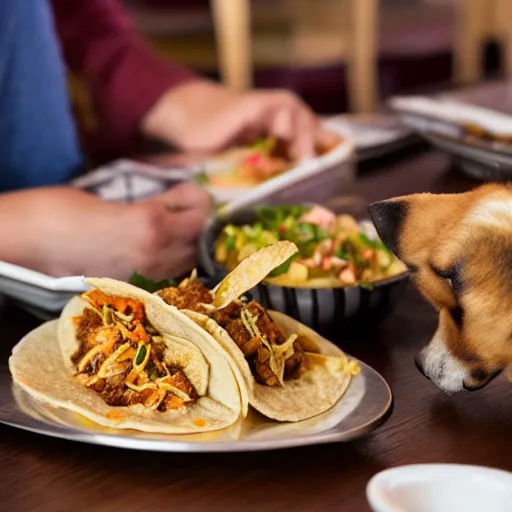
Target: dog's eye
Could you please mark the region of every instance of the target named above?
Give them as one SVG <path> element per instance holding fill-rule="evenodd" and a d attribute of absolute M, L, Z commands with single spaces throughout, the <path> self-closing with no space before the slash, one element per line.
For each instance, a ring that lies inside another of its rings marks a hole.
<path fill-rule="evenodd" d="M 445 280 L 456 295 L 461 291 L 461 280 L 460 269 L 457 265 L 447 269 L 442 269 L 432 264 L 431 263 L 430 267 L 433 272 L 439 277 Z"/>
<path fill-rule="evenodd" d="M 452 268 L 444 270 L 432 264 L 430 266 L 433 272 L 440 277 L 449 281 L 452 279 L 455 273 L 455 269 Z"/>
<path fill-rule="evenodd" d="M 453 279 L 455 274 L 455 270 L 453 269 L 444 270 L 439 268 L 434 265 L 430 265 L 433 272 L 439 277 L 445 280 L 449 286 L 453 289 Z"/>

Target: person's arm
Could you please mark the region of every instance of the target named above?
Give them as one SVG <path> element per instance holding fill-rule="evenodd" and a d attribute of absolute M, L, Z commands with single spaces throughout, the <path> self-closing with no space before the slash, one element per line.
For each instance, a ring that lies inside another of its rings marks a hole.
<path fill-rule="evenodd" d="M 175 146 L 184 151 L 213 153 L 231 145 L 262 135 L 278 137 L 289 143 L 291 158 L 298 159 L 314 156 L 315 145 L 329 147 L 336 143 L 338 138 L 324 130 L 311 110 L 296 96 L 286 91 L 249 91 L 242 93 L 197 77 L 183 67 L 156 55 L 137 33 L 129 17 L 118 0 L 53 0 L 58 31 L 62 39 L 65 57 L 71 70 L 88 81 L 102 129 L 101 137 L 117 143 L 114 148 L 125 154 L 134 136 L 140 133 Z"/>
<path fill-rule="evenodd" d="M 56 277 L 75 275 L 104 276 L 125 280 L 136 270 L 150 278 L 159 279 L 179 276 L 195 267 L 197 263 L 197 240 L 211 211 L 211 200 L 205 191 L 191 184 L 183 184 L 175 187 L 144 202 L 132 204 L 123 204 L 105 201 L 94 195 L 69 187 L 45 187 L 9 193 L 0 194 L 0 226 L 2 230 L 2 243 L 0 247 L 0 260 L 23 266 Z"/>
<path fill-rule="evenodd" d="M 139 134 L 142 118 L 165 92 L 196 78 L 192 72 L 160 56 L 145 43 L 137 32 L 130 17 L 118 0 L 83 0 L 79 1 L 59 0 L 52 0 L 57 31 L 61 39 L 64 57 L 71 72 L 85 81 L 94 104 L 95 112 L 103 133 L 108 134 L 109 139 L 114 145 L 125 144 Z"/>

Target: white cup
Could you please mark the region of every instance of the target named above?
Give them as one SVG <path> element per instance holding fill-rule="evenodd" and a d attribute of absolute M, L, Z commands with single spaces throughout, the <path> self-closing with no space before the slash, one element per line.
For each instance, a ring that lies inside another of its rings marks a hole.
<path fill-rule="evenodd" d="M 512 473 L 486 467 L 452 464 L 419 464 L 392 468 L 379 473 L 370 480 L 367 487 L 367 497 L 373 512 L 512 512 Z"/>

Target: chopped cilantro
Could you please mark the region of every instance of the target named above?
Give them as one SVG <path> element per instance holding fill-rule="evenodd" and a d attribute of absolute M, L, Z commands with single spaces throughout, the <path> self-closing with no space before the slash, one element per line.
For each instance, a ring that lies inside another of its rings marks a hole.
<path fill-rule="evenodd" d="M 274 269 L 270 274 L 271 277 L 276 277 L 280 275 L 285 274 L 289 270 L 291 263 L 299 257 L 298 254 L 294 254 L 287 260 L 279 266 Z"/>
<path fill-rule="evenodd" d="M 234 235 L 228 235 L 225 240 L 225 244 L 228 251 L 234 250 L 235 248 L 236 236 Z"/>

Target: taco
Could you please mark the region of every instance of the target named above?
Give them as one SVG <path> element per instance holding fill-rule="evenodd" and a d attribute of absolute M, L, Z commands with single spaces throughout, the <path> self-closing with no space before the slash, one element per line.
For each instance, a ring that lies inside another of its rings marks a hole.
<path fill-rule="evenodd" d="M 166 306 L 155 296 L 128 284 L 108 279 L 86 279 L 92 290 L 72 299 L 62 313 L 60 320 L 48 323 L 32 332 L 15 347 L 9 362 L 14 381 L 33 396 L 51 405 L 74 411 L 103 426 L 152 432 L 180 434 L 218 430 L 233 424 L 247 412 L 246 394 L 241 393 L 233 371 L 220 347 L 205 333 L 198 331 L 196 324 L 174 308 Z"/>
<path fill-rule="evenodd" d="M 328 410 L 338 402 L 346 391 L 353 376 L 359 372 L 359 365 L 354 361 L 349 361 L 340 349 L 323 338 L 317 337 L 315 342 L 305 329 L 298 332 L 291 332 L 285 315 L 265 310 L 259 303 L 240 297 L 262 280 L 275 268 L 291 257 L 298 250 L 292 242 L 280 242 L 264 248 L 245 259 L 212 291 L 194 279 L 187 279 L 178 285 L 156 292 L 167 304 L 178 308 L 204 330 L 208 332 L 229 355 L 231 363 L 240 371 L 250 404 L 263 415 L 279 421 L 300 421 L 320 414 Z"/>

